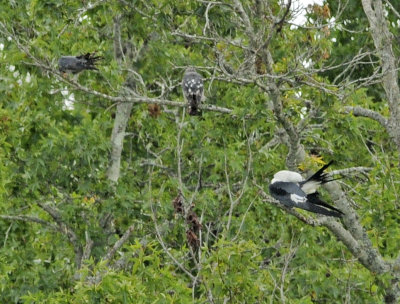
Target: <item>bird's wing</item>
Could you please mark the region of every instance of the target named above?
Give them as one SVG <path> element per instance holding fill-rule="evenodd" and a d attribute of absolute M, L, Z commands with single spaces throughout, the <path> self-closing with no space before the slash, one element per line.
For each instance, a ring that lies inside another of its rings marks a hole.
<path fill-rule="evenodd" d="M 190 95 L 190 97 L 195 99 L 196 102 L 200 102 L 201 100 L 202 95 L 203 91 L 203 82 L 202 78 L 199 74 L 195 72 L 190 72 L 192 73 L 185 74 L 183 80 L 183 81 L 182 85 L 187 99 Z"/>
<path fill-rule="evenodd" d="M 199 106 L 202 100 L 204 87 L 203 80 L 202 76 L 192 69 L 188 69 L 185 73 L 182 80 L 182 87 L 185 98 L 188 102 L 189 107 L 188 111 L 190 115 L 201 115 L 201 111 L 198 110 L 198 106 Z"/>
<path fill-rule="evenodd" d="M 63 71 L 76 70 L 77 66 L 77 58 L 72 56 L 62 56 L 59 60 L 59 67 L 60 71 Z"/>
<path fill-rule="evenodd" d="M 296 194 L 302 196 L 306 196 L 306 194 L 301 189 L 298 185 L 297 183 L 289 182 L 276 182 L 271 184 L 271 186 L 277 191 L 282 194 Z"/>
<path fill-rule="evenodd" d="M 305 193 L 301 190 L 298 184 L 290 182 L 277 182 L 270 184 L 269 189 L 270 189 L 270 193 L 273 197 L 277 199 L 285 205 L 289 207 L 297 207 L 301 208 L 302 203 L 306 202 L 307 198 Z"/>
<path fill-rule="evenodd" d="M 339 210 L 331 206 L 319 199 L 317 194 L 307 195 L 300 187 L 297 183 L 287 182 L 276 182 L 269 185 L 270 192 L 273 197 L 278 200 L 283 204 L 288 207 L 295 207 L 303 209 L 311 212 L 328 216 L 340 217 L 343 213 Z"/>

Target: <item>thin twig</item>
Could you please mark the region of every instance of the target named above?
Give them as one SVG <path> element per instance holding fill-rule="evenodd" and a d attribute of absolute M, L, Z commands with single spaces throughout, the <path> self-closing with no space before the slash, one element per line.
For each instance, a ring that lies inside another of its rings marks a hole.
<path fill-rule="evenodd" d="M 83 252 L 82 246 L 75 232 L 63 221 L 61 216 L 57 210 L 49 205 L 50 204 L 46 204 L 39 202 L 38 201 L 38 206 L 42 208 L 45 211 L 51 216 L 58 226 L 58 231 L 67 236 L 68 239 L 72 245 L 74 249 L 76 266 L 78 269 L 81 267 L 81 263 Z"/>
<path fill-rule="evenodd" d="M 152 186 L 151 179 L 152 170 L 150 167 L 149 172 L 149 180 L 148 185 L 150 196 L 149 201 L 150 199 L 150 205 L 152 212 L 152 218 L 154 225 L 156 233 L 156 236 L 158 240 L 164 251 L 171 259 L 184 273 L 188 275 L 193 282 L 197 280 L 195 276 L 194 276 L 176 259 L 169 251 L 163 240 L 159 230 L 156 217 L 156 213 L 154 208 L 151 193 Z"/>

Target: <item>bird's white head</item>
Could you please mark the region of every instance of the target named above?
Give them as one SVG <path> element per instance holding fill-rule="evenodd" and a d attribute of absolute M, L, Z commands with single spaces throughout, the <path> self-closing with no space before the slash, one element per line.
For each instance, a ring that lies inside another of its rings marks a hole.
<path fill-rule="evenodd" d="M 304 180 L 302 176 L 299 173 L 287 170 L 283 170 L 274 174 L 274 178 L 271 180 L 271 184 L 277 182 L 289 182 L 298 183 L 303 181 Z"/>

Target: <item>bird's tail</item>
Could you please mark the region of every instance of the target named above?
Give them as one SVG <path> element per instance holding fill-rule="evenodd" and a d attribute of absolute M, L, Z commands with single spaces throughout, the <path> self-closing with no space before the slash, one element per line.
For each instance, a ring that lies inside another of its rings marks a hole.
<path fill-rule="evenodd" d="M 306 182 L 313 181 L 320 182 L 318 183 L 323 184 L 337 179 L 339 178 L 334 179 L 327 176 L 327 174 L 323 171 L 326 169 L 334 162 L 332 161 L 330 161 L 330 162 L 319 169 L 315 174 L 308 178 Z"/>
<path fill-rule="evenodd" d="M 343 212 L 336 208 L 330 205 L 324 201 L 320 199 L 317 192 L 310 194 L 307 195 L 307 201 L 315 205 L 323 206 L 324 207 L 331 210 L 336 213 L 342 214 L 343 216 Z"/>
<path fill-rule="evenodd" d="M 100 60 L 101 60 L 105 57 L 99 56 L 95 56 L 95 55 L 96 52 L 91 53 L 87 53 L 77 57 L 85 60 L 85 69 L 92 70 L 98 70 L 97 66 L 96 68 L 96 63 Z"/>
<path fill-rule="evenodd" d="M 202 114 L 202 113 L 197 106 L 193 105 L 189 105 L 188 110 L 188 114 L 192 116 L 201 116 Z"/>
<path fill-rule="evenodd" d="M 336 211 L 326 209 L 317 205 L 310 204 L 309 207 L 309 209 L 305 209 L 311 212 L 327 216 L 331 216 L 339 218 L 342 217 L 343 214 Z"/>

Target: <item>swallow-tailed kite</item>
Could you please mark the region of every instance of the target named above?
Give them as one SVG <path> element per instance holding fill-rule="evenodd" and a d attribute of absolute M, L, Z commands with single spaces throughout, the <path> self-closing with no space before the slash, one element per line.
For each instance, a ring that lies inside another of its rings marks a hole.
<path fill-rule="evenodd" d="M 95 56 L 95 53 L 88 53 L 78 56 L 63 56 L 60 58 L 58 63 L 60 72 L 65 73 L 71 73 L 76 74 L 84 70 L 98 70 L 96 66 L 95 65 L 98 60 L 102 59 L 102 57 L 100 56 Z"/>
<path fill-rule="evenodd" d="M 333 162 L 331 161 L 306 180 L 298 173 L 286 170 L 280 171 L 275 174 L 269 186 L 270 194 L 284 205 L 290 208 L 295 207 L 303 209 L 311 212 L 328 216 L 340 217 L 344 213 L 320 199 L 317 190 L 319 186 L 333 180 L 327 176 L 328 175 L 323 171 Z"/>

